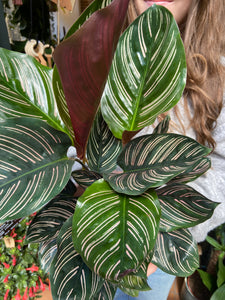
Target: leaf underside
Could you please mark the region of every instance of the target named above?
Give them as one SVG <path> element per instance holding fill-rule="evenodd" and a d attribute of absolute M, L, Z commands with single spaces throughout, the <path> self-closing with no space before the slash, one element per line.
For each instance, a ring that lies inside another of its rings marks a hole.
<path fill-rule="evenodd" d="M 93 13 L 87 21 L 72 35 L 61 43 L 54 51 L 54 59 L 60 76 L 68 107 L 75 136 L 75 141 L 78 157 L 83 158 L 85 151 L 87 141 L 94 118 L 97 111 L 102 93 L 112 60 L 113 56 L 125 19 L 129 0 L 114 0 L 109 6 Z M 96 46 L 90 48 L 90 44 Z"/>
<path fill-rule="evenodd" d="M 73 139 L 75 139 L 74 133 L 68 108 L 66 100 L 58 70 L 56 66 L 57 65 L 54 65 L 53 72 L 53 88 L 56 100 L 60 115 L 69 132 Z M 96 11 L 105 7 L 110 4 L 113 0 L 96 0 L 92 2 L 71 27 L 68 31 L 65 37 L 65 39 L 69 37 L 76 32 L 91 15 Z"/>

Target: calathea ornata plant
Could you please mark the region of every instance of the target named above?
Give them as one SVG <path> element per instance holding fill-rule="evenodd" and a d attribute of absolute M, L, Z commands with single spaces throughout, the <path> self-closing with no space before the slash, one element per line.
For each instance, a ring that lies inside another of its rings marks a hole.
<path fill-rule="evenodd" d="M 147 264 L 151 261 L 164 271 L 179 276 L 189 276 L 198 266 L 197 246 L 187 228 L 202 222 L 210 217 L 216 205 L 186 184 L 204 173 L 211 165 L 207 156 L 210 150 L 188 137 L 167 132 L 169 121 L 168 117 L 156 127 L 151 134 L 128 139 L 129 133 L 138 131 L 154 122 L 157 116 L 173 107 L 180 99 L 185 85 L 186 71 L 185 55 L 178 28 L 171 14 L 165 8 L 154 5 L 141 15 L 122 33 L 129 0 L 97 0 L 92 3 L 71 28 L 65 39 L 54 51 L 55 66 L 53 71 L 40 65 L 33 59 L 25 55 L 1 49 L 0 59 L 1 141 L 0 210 L 1 222 L 26 216 L 38 211 L 28 230 L 26 239 L 28 243 L 40 242 L 39 256 L 42 268 L 49 272 L 53 299 L 113 299 L 117 286 L 132 296 L 149 289 L 146 279 Z M 78 198 L 74 197 L 75 189 L 74 181 L 85 190 Z M 67 156 L 69 146 L 75 146 L 77 153 L 76 157 Z M 81 169 L 71 170 L 75 160 L 80 162 Z"/>

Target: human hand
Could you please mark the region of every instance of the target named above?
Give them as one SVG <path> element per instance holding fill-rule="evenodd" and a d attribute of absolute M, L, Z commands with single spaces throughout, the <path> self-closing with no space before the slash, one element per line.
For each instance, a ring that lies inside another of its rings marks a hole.
<path fill-rule="evenodd" d="M 151 262 L 148 266 L 147 272 L 147 276 L 151 275 L 153 273 L 157 270 L 157 266 L 152 263 Z"/>

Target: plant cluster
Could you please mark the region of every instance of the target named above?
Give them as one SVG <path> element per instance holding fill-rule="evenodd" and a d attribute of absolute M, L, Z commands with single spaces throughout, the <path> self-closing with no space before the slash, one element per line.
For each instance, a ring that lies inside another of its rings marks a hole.
<path fill-rule="evenodd" d="M 44 283 L 46 276 L 39 266 L 38 255 L 39 245 L 34 243 L 26 245 L 25 240 L 25 236 L 27 228 L 31 221 L 29 217 L 27 217 L 20 222 L 10 233 L 0 240 L 0 298 L 6 300 L 13 299 L 17 300 L 21 299 L 25 300 L 28 299 L 35 299 L 39 291 L 45 289 Z M 8 244 L 9 240 L 13 245 Z"/>
<path fill-rule="evenodd" d="M 198 269 L 198 271 L 203 282 L 210 292 L 212 296 L 211 296 L 210 300 L 224 299 L 225 295 L 225 223 L 214 230 L 216 234 L 216 235 L 215 239 L 210 236 L 206 236 L 206 240 L 213 248 L 215 253 L 216 250 L 217 259 L 214 272 L 205 271 L 200 269 Z"/>
<path fill-rule="evenodd" d="M 211 216 L 217 203 L 210 201 L 186 184 L 200 176 L 210 168 L 210 161 L 207 155 L 212 151 L 188 137 L 168 132 L 169 116 L 158 124 L 152 133 L 130 139 L 131 135 L 152 124 L 158 116 L 172 108 L 182 96 L 186 78 L 186 61 L 178 27 L 171 13 L 165 8 L 154 5 L 137 18 L 121 35 L 126 17 L 129 0 L 95 0 L 84 12 L 69 31 L 65 39 L 54 51 L 55 66 L 54 71 L 41 65 L 33 59 L 21 54 L 0 49 L 0 81 L 1 121 L 0 134 L 3 142 L 0 156 L 4 158 L 0 176 L 0 220 L 4 221 L 19 218 L 38 211 L 28 230 L 26 238 L 27 243 L 41 243 L 39 255 L 43 269 L 49 272 L 53 299 L 113 299 L 117 287 L 134 297 L 141 291 L 150 290 L 147 281 L 147 266 L 151 261 L 164 271 L 177 276 L 188 276 L 198 268 L 199 262 L 197 246 L 188 228 L 204 221 Z M 79 197 L 74 197 L 76 190 L 73 180 L 85 190 Z M 76 156 L 71 156 L 67 154 L 71 146 L 76 148 Z M 78 170 L 72 169 L 76 160 L 82 167 Z"/>

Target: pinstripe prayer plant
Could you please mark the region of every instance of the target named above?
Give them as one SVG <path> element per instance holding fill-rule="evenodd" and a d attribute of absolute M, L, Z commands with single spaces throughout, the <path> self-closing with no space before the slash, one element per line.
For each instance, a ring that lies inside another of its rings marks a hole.
<path fill-rule="evenodd" d="M 28 230 L 26 239 L 27 243 L 40 242 L 39 257 L 43 268 L 50 276 L 53 300 L 78 299 L 113 299 L 117 287 L 134 297 L 141 291 L 149 290 L 146 273 L 148 265 L 151 261 L 164 271 L 179 276 L 189 276 L 198 266 L 197 246 L 188 229 L 208 219 L 217 205 L 186 184 L 200 176 L 210 168 L 209 149 L 188 137 L 168 132 L 169 116 L 156 126 L 152 133 L 128 139 L 129 134 L 134 134 L 155 121 L 156 117 L 176 105 L 182 95 L 186 79 L 186 64 L 183 46 L 177 25 L 168 9 L 154 5 L 142 14 L 124 31 L 124 26 L 129 0 L 94 0 L 71 28 L 63 42 L 58 45 L 54 53 L 54 70 L 42 66 L 32 58 L 22 54 L 0 49 L 0 149 L 1 153 L 0 176 L 0 223 L 37 213 Z M 77 156 L 73 157 L 66 155 L 70 146 L 77 148 Z M 78 196 L 74 197 L 75 187 L 74 183 L 83 190 Z M 82 168 L 74 170 L 73 165 L 76 160 Z"/>

